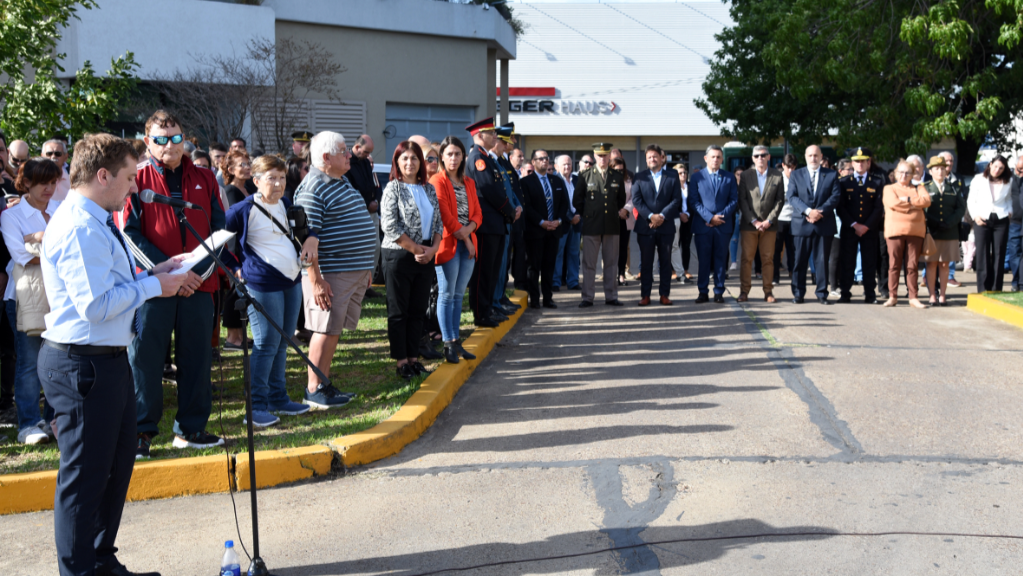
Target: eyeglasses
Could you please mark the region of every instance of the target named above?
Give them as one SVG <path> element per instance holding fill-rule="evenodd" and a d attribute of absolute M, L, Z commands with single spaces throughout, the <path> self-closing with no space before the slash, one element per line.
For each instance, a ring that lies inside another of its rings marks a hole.
<path fill-rule="evenodd" d="M 182 143 L 183 139 L 183 134 L 178 134 L 173 136 L 149 136 L 150 139 L 156 144 L 160 146 L 166 146 L 169 142 L 173 144 L 178 144 Z"/>
<path fill-rule="evenodd" d="M 436 163 L 439 159 L 435 156 L 427 156 L 425 160 L 429 163 Z"/>
<path fill-rule="evenodd" d="M 592 165 L 593 163 L 592 161 L 584 160 L 580 162 L 584 165 Z"/>
<path fill-rule="evenodd" d="M 546 156 L 542 156 L 544 157 L 535 157 L 534 160 L 539 161 L 548 161 L 550 157 Z"/>
<path fill-rule="evenodd" d="M 60 157 L 64 156 L 64 152 L 57 150 L 52 150 L 48 152 L 44 152 L 42 155 L 49 158 L 52 157 Z"/>
<path fill-rule="evenodd" d="M 752 157 L 756 159 L 765 158 L 770 156 L 770 155 L 766 153 L 763 153 L 759 154 L 754 154 Z"/>

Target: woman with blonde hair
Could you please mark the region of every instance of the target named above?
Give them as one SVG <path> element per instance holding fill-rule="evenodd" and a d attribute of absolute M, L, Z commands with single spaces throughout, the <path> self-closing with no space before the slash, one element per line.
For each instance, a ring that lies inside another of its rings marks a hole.
<path fill-rule="evenodd" d="M 931 204 L 931 198 L 924 188 L 912 185 L 911 181 L 916 172 L 915 167 L 905 160 L 899 163 L 895 170 L 897 182 L 885 186 L 883 190 L 883 203 L 885 211 L 884 229 L 889 255 L 889 299 L 884 304 L 885 308 L 896 306 L 900 272 L 904 263 L 904 256 L 906 252 L 906 283 L 908 291 L 908 300 L 911 306 L 922 309 L 927 307 L 918 300 L 918 264 L 926 234 L 926 220 L 925 211 Z"/>

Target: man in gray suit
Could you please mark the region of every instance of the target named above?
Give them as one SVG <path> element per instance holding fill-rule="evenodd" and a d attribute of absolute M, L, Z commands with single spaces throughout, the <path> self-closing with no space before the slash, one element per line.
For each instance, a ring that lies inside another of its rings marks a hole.
<path fill-rule="evenodd" d="M 773 303 L 775 299 L 772 294 L 774 264 L 773 260 L 778 217 L 785 201 L 784 181 L 781 171 L 770 167 L 770 155 L 767 146 L 759 145 L 754 147 L 752 155 L 754 166 L 742 173 L 739 186 L 739 206 L 741 214 L 741 229 L 740 236 L 742 256 L 740 274 L 740 294 L 736 301 L 743 302 L 748 301 L 748 294 L 751 288 L 751 270 L 756 251 L 760 251 L 763 276 L 763 289 L 766 302 Z"/>

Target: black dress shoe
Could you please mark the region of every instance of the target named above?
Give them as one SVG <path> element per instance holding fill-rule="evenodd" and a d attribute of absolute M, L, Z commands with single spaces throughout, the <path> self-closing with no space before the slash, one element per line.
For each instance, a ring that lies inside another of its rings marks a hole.
<path fill-rule="evenodd" d="M 852 297 L 849 295 L 843 295 L 845 296 L 841 296 L 838 300 L 838 303 L 849 303 L 852 301 Z"/>
<path fill-rule="evenodd" d="M 499 326 L 499 322 L 493 320 L 489 318 L 482 318 L 474 322 L 476 326 L 481 327 L 485 327 L 494 328 Z"/>
<path fill-rule="evenodd" d="M 623 305 L 618 299 L 615 299 L 611 300 L 606 300 L 605 303 L 606 305 L 615 306 L 623 306 Z"/>
<path fill-rule="evenodd" d="M 705 293 L 701 293 L 695 301 L 695 304 L 701 304 L 709 302 L 709 298 L 707 294 Z"/>
<path fill-rule="evenodd" d="M 541 304 L 537 301 L 533 301 L 529 303 L 529 307 L 532 309 L 539 309 L 541 308 Z"/>
<path fill-rule="evenodd" d="M 97 576 L 161 576 L 160 572 L 148 572 L 138 573 L 129 571 L 125 566 L 115 559 L 114 564 L 101 567 L 96 569 L 95 574 Z"/>
<path fill-rule="evenodd" d="M 546 308 L 553 309 L 557 309 L 558 307 L 554 302 L 548 301 L 543 303 L 543 307 Z"/>
<path fill-rule="evenodd" d="M 515 313 L 519 311 L 519 308 L 503 307 L 502 312 L 505 316 L 510 317 L 514 315 Z"/>
<path fill-rule="evenodd" d="M 552 286 L 551 290 L 554 292 L 560 292 L 560 286 Z"/>
<path fill-rule="evenodd" d="M 417 375 L 420 374 L 427 375 L 432 373 L 432 371 L 428 370 L 423 364 L 418 361 L 414 361 L 407 364 Z"/>
<path fill-rule="evenodd" d="M 826 305 L 831 305 L 832 303 L 826 298 L 818 298 L 817 300 L 819 304 Z"/>
<path fill-rule="evenodd" d="M 713 300 L 716 304 L 717 303 L 721 304 L 725 302 L 724 296 L 719 294 L 715 294 Z"/>
<path fill-rule="evenodd" d="M 594 306 L 593 302 L 589 301 L 581 301 L 579 305 L 580 308 L 586 308 Z"/>
<path fill-rule="evenodd" d="M 875 304 L 877 301 L 875 297 L 873 296 L 866 296 L 864 300 L 865 304 Z"/>
<path fill-rule="evenodd" d="M 575 285 L 577 286 L 573 286 L 569 287 L 569 290 L 572 291 L 581 291 L 581 286 L 579 285 Z"/>
<path fill-rule="evenodd" d="M 802 297 L 794 297 L 791 301 L 795 304 L 803 304 L 804 302 L 804 298 Z"/>
<path fill-rule="evenodd" d="M 417 375 L 417 373 L 410 363 L 407 363 L 400 366 L 396 367 L 396 374 L 401 378 L 405 380 L 409 380 Z"/>
<path fill-rule="evenodd" d="M 503 322 L 509 319 L 509 316 L 505 315 L 501 311 L 497 309 L 493 309 L 490 318 L 499 322 Z"/>
<path fill-rule="evenodd" d="M 463 359 L 468 360 L 476 360 L 477 356 L 465 350 L 460 341 L 456 341 L 453 343 L 457 346 L 459 353 Z"/>
<path fill-rule="evenodd" d="M 443 355 L 435 349 L 431 343 L 427 341 L 423 341 L 420 345 L 419 355 L 426 359 L 435 360 L 443 358 Z"/>
<path fill-rule="evenodd" d="M 446 342 L 444 345 L 444 353 L 443 353 L 445 361 L 452 364 L 458 364 L 460 361 L 458 348 L 456 343 L 452 342 Z"/>

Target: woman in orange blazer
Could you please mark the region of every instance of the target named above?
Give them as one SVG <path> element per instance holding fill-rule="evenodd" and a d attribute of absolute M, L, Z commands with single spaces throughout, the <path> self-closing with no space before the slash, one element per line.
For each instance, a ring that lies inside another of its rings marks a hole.
<path fill-rule="evenodd" d="M 435 265 L 439 292 L 437 308 L 437 315 L 444 342 L 444 357 L 448 363 L 459 363 L 460 357 L 471 361 L 476 358 L 461 346 L 459 334 L 463 297 L 476 262 L 477 244 L 475 232 L 482 223 L 482 216 L 474 181 L 470 178 L 464 178 L 466 152 L 463 143 L 455 136 L 448 136 L 442 142 L 440 147 L 441 169 L 429 180 L 436 190 L 443 227 L 443 233 L 440 247 L 435 257 Z"/>

